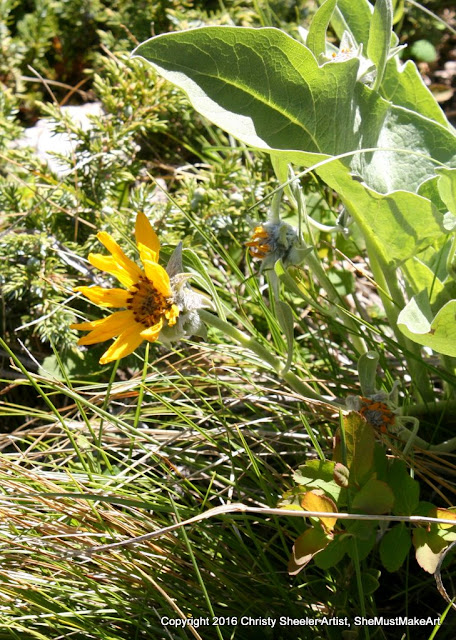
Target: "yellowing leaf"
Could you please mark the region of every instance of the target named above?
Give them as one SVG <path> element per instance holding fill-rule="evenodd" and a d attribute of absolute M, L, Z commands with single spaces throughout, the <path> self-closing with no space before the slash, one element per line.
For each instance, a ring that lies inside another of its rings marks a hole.
<path fill-rule="evenodd" d="M 302 508 L 308 511 L 319 512 L 326 512 L 333 513 L 337 512 L 337 507 L 333 500 L 317 491 L 309 491 L 301 499 L 301 504 Z M 331 517 L 321 517 L 320 520 L 325 529 L 331 531 L 334 529 L 337 518 Z"/>
<path fill-rule="evenodd" d="M 448 546 L 447 542 L 434 533 L 430 533 L 422 527 L 414 529 L 412 539 L 416 551 L 415 553 L 418 564 L 426 571 L 431 574 L 435 572 L 438 565 L 441 553 L 446 546 Z"/>
<path fill-rule="evenodd" d="M 373 457 L 375 442 L 375 435 L 373 429 L 362 416 L 355 412 L 351 412 L 343 418 L 343 422 L 345 434 L 346 456 L 346 464 L 350 473 L 350 482 L 355 484 L 362 482 L 373 468 Z M 341 459 L 337 461 L 343 462 Z"/>
<path fill-rule="evenodd" d="M 304 568 L 313 557 L 317 553 L 326 547 L 332 539 L 325 534 L 321 527 L 311 527 L 298 537 L 294 543 L 292 553 L 288 565 L 288 571 L 290 575 L 295 575 Z"/>
<path fill-rule="evenodd" d="M 434 517 L 445 519 L 454 520 L 454 525 L 446 524 L 447 523 L 438 524 L 439 529 L 449 529 L 456 525 L 456 513 L 454 510 L 442 508 L 436 508 L 435 511 Z"/>

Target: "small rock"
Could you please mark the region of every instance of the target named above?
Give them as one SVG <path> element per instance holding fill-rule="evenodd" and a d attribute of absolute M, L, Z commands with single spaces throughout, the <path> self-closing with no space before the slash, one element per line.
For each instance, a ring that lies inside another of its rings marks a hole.
<path fill-rule="evenodd" d="M 19 146 L 25 146 L 34 148 L 39 158 L 45 161 L 51 170 L 58 178 L 63 178 L 71 171 L 66 164 L 64 164 L 52 155 L 52 153 L 60 153 L 70 158 L 77 144 L 68 133 L 55 133 L 56 122 L 49 118 L 43 118 L 38 120 L 34 126 L 25 130 L 23 135 L 17 142 Z M 87 116 L 99 116 L 104 115 L 100 101 L 79 106 L 65 106 L 61 107 L 62 112 L 67 113 L 75 123 L 80 126 L 83 131 L 88 131 L 93 125 Z"/>

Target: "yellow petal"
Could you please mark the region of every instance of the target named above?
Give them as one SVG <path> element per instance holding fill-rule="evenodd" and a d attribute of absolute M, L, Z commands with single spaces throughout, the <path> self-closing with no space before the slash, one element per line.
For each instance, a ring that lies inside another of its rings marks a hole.
<path fill-rule="evenodd" d="M 141 333 L 142 338 L 152 342 L 156 341 L 161 330 L 163 326 L 163 319 L 161 318 L 156 324 L 152 326 L 142 330 Z"/>
<path fill-rule="evenodd" d="M 141 334 L 141 324 L 136 323 L 124 330 L 103 355 L 100 359 L 100 364 L 105 364 L 122 358 L 130 354 L 142 343 L 144 339 Z"/>
<path fill-rule="evenodd" d="M 131 325 L 136 325 L 132 311 L 128 310 L 116 312 L 105 318 L 88 323 L 83 323 L 76 328 L 83 330 L 87 330 L 91 329 L 90 333 L 79 340 L 78 344 L 83 345 L 92 344 L 105 341 L 120 334 Z"/>
<path fill-rule="evenodd" d="M 93 302 L 102 306 L 109 307 L 127 307 L 127 299 L 131 297 L 131 293 L 123 289 L 114 288 L 110 289 L 106 289 L 98 286 L 90 287 L 85 286 L 75 287 L 73 291 L 82 293 L 86 297 Z"/>
<path fill-rule="evenodd" d="M 97 268 L 113 275 L 125 286 L 129 288 L 138 282 L 139 278 L 121 267 L 115 259 L 111 256 L 107 256 L 100 254 L 94 254 L 90 253 L 88 258 L 90 263 Z M 141 271 L 138 266 L 139 273 L 141 274 Z"/>
<path fill-rule="evenodd" d="M 256 226 L 254 230 L 253 237 L 263 238 L 267 238 L 269 234 L 268 233 L 262 226 Z"/>
<path fill-rule="evenodd" d="M 156 289 L 166 298 L 172 297 L 172 292 L 170 286 L 170 279 L 165 269 L 156 263 L 144 260 L 143 263 L 146 276 Z"/>
<path fill-rule="evenodd" d="M 165 312 L 165 316 L 167 319 L 170 326 L 174 325 L 176 322 L 177 317 L 179 316 L 179 308 L 174 304 L 166 311 Z"/>
<path fill-rule="evenodd" d="M 158 255 L 153 251 L 146 245 L 138 241 L 137 245 L 140 255 L 140 259 L 143 264 L 148 261 L 155 264 L 157 263 Z"/>
<path fill-rule="evenodd" d="M 153 261 L 157 261 L 159 256 L 160 244 L 159 240 L 149 221 L 143 212 L 139 212 L 136 219 L 135 231 L 137 246 L 141 243 L 150 249 L 149 250 L 156 255 L 152 258 Z"/>
<path fill-rule="evenodd" d="M 88 322 L 78 323 L 73 323 L 69 325 L 70 329 L 89 331 L 93 329 L 95 324 L 96 327 L 96 322 L 100 323 L 100 319 L 99 321 Z"/>
<path fill-rule="evenodd" d="M 128 273 L 129 273 L 132 278 L 138 280 L 141 271 L 137 264 L 125 255 L 122 249 L 112 237 L 111 235 L 106 232 L 98 232 L 97 237 L 111 254 L 118 265 Z"/>

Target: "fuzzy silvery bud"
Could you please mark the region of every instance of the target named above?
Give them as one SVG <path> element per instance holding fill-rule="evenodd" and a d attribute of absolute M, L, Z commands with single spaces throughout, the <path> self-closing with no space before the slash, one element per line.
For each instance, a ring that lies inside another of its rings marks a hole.
<path fill-rule="evenodd" d="M 166 345 L 184 338 L 189 338 L 193 335 L 197 335 L 206 338 L 206 328 L 199 315 L 199 310 L 205 308 L 213 308 L 213 304 L 208 297 L 189 286 L 188 281 L 192 276 L 183 272 L 182 251 L 182 243 L 179 243 L 169 260 L 166 270 L 170 278 L 170 284 L 173 295 L 173 303 L 179 308 L 179 314 L 174 325 L 163 327 L 160 333 L 159 338 L 162 343 Z"/>

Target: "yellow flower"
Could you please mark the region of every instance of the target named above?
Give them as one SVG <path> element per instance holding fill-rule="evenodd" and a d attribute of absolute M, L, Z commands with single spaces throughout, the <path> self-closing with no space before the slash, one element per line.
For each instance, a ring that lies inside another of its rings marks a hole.
<path fill-rule="evenodd" d="M 167 325 L 174 325 L 179 314 L 179 309 L 175 303 L 168 272 L 158 262 L 160 243 L 146 216 L 141 211 L 137 216 L 135 228 L 136 240 L 143 269 L 125 255 L 121 248 L 107 232 L 100 232 L 96 236 L 112 255 L 90 254 L 89 261 L 95 267 L 115 276 L 126 289 L 115 288 L 107 289 L 98 286 L 92 287 L 83 286 L 74 288 L 93 302 L 106 307 L 124 307 L 126 310 L 116 312 L 103 319 L 71 325 L 71 328 L 90 332 L 79 340 L 78 345 L 88 345 L 105 341 L 118 336 L 100 359 L 100 364 L 105 364 L 131 354 L 144 340 L 156 341 L 163 327 Z"/>
<path fill-rule="evenodd" d="M 255 258 L 264 259 L 268 254 L 271 248 L 267 241 L 269 237 L 268 231 L 261 225 L 254 227 L 254 232 L 252 236 L 252 241 L 245 243 L 250 249 L 250 255 Z"/>
<path fill-rule="evenodd" d="M 271 216 L 268 221 L 254 227 L 251 241 L 245 243 L 250 249 L 250 255 L 254 258 L 260 259 L 262 263 L 261 269 L 266 269 L 273 268 L 275 264 L 278 260 L 282 260 L 284 267 L 297 264 L 302 261 L 302 253 L 296 229 L 287 223 L 283 221 L 278 217 Z"/>

